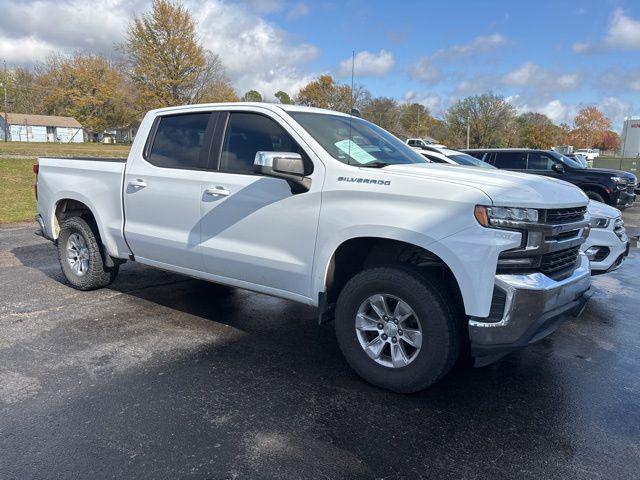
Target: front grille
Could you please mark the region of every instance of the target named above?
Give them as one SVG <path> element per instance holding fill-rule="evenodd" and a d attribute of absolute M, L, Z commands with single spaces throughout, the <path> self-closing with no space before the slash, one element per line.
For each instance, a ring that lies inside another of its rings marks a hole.
<path fill-rule="evenodd" d="M 585 205 L 585 207 L 568 208 L 558 209 L 552 209 L 546 210 L 546 216 L 545 223 L 550 224 L 560 224 L 569 223 L 577 221 L 581 221 L 583 219 L 587 209 Z"/>
<path fill-rule="evenodd" d="M 539 269 L 542 273 L 549 274 L 573 267 L 576 263 L 578 258 L 580 246 L 549 253 L 542 255 Z"/>
<path fill-rule="evenodd" d="M 628 186 L 626 190 L 628 191 L 627 192 L 632 194 L 635 193 L 636 185 L 635 184 Z"/>
<path fill-rule="evenodd" d="M 545 237 L 546 241 L 560 241 L 572 239 L 578 237 L 580 233 L 580 230 L 570 230 L 572 231 L 563 232 L 558 234 L 554 236 L 549 236 Z"/>

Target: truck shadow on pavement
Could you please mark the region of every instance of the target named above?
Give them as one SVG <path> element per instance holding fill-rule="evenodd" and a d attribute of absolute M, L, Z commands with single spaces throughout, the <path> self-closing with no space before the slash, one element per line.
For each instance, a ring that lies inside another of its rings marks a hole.
<path fill-rule="evenodd" d="M 317 325 L 315 309 L 284 300 L 197 280 L 131 263 L 124 265 L 116 283 L 99 292 L 79 293 L 76 298 L 95 303 L 95 315 L 104 322 L 85 323 L 80 318 L 60 335 L 81 331 L 81 345 L 102 340 L 123 349 L 151 336 L 155 341 L 138 345 L 138 350 L 152 350 L 164 341 L 177 341 L 176 335 L 203 336 L 203 341 L 143 355 L 144 361 L 110 363 L 109 354 L 88 357 L 93 386 L 72 387 L 78 391 L 47 415 L 48 420 L 31 426 L 40 433 L 33 445 L 25 441 L 19 456 L 48 449 L 49 439 L 69 437 L 68 453 L 91 447 L 98 457 L 94 463 L 111 465 L 114 474 L 127 475 L 152 461 L 156 472 L 177 476 L 207 462 L 215 462 L 208 478 L 230 478 L 235 476 L 358 478 L 423 475 L 473 477 L 481 472 L 515 476 L 524 471 L 543 476 L 549 464 L 569 474 L 577 450 L 583 459 L 596 456 L 599 448 L 582 417 L 601 407 L 603 398 L 596 398 L 592 406 L 582 397 L 597 384 L 599 373 L 572 354 L 574 340 L 566 334 L 551 338 L 482 369 L 457 368 L 440 383 L 416 395 L 399 395 L 365 384 L 346 364 L 336 343 L 332 324 Z M 64 283 L 53 247 L 47 243 L 14 248 L 11 252 L 25 267 L 36 269 L 57 282 Z M 612 409 L 595 417 L 597 432 L 617 412 Z M 26 427 L 8 420 L 5 432 L 15 432 Z M 107 312 L 105 297 L 118 314 Z M 392 462 L 379 452 L 394 452 Z M 179 327 L 165 331 L 163 324 Z"/>

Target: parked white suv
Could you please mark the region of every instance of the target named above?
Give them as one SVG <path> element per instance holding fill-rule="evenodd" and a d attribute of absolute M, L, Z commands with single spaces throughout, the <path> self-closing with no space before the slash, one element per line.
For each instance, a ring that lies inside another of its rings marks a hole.
<path fill-rule="evenodd" d="M 592 274 L 606 273 L 619 267 L 629 252 L 629 242 L 620 211 L 603 203 L 591 200 L 588 206 L 588 211 L 590 218 L 590 225 L 591 229 L 588 237 L 582 247 L 590 261 Z"/>
<path fill-rule="evenodd" d="M 579 251 L 587 232 L 586 197 L 576 186 L 542 177 L 509 172 L 447 167 L 431 163 L 388 132 L 360 118 L 324 110 L 291 105 L 240 103 L 182 106 L 153 110 L 144 117 L 127 160 L 41 158 L 37 167 L 38 220 L 44 236 L 56 241 L 61 268 L 71 286 L 83 290 L 105 287 L 115 280 L 120 263 L 130 260 L 198 278 L 244 288 L 317 307 L 320 321 L 334 320 L 338 343 L 348 362 L 364 378 L 377 385 L 404 393 L 424 389 L 448 373 L 462 349 L 469 345 L 478 366 L 548 335 L 567 314 L 579 314 L 591 288 L 588 259 Z"/>

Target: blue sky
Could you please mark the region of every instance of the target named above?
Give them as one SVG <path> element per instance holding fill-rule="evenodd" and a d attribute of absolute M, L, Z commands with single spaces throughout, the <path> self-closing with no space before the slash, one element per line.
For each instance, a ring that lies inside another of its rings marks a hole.
<path fill-rule="evenodd" d="M 268 98 L 281 89 L 294 93 L 312 78 L 328 72 L 348 83 L 351 51 L 357 52 L 356 81 L 370 89 L 374 95 L 390 96 L 402 101 L 418 101 L 428 106 L 437 115 L 463 96 L 491 91 L 504 95 L 519 109 L 544 112 L 557 122 L 571 122 L 580 106 L 595 105 L 604 110 L 619 128 L 625 115 L 640 114 L 640 2 L 627 0 L 547 1 L 476 1 L 438 2 L 349 0 L 345 2 L 326 0 L 184 0 L 198 23 L 198 33 L 204 45 L 219 55 L 239 93 L 255 87 Z M 95 51 L 112 55 L 114 43 L 121 42 L 130 18 L 149 9 L 150 0 L 103 0 L 98 16 L 93 2 L 74 0 L 0 0 L 0 59 L 6 59 L 9 65 L 28 65 L 45 58 L 50 52 Z"/>

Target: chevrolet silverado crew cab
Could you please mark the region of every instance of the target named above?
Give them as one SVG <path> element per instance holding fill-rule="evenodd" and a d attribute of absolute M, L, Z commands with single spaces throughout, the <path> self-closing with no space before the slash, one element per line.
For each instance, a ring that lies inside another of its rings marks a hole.
<path fill-rule="evenodd" d="M 463 151 L 500 169 L 512 170 L 560 179 L 578 186 L 585 192 L 590 199 L 613 206 L 626 207 L 632 205 L 636 198 L 637 178 L 633 173 L 618 170 L 587 168 L 578 161 L 554 151 L 530 149 L 473 149 Z"/>
<path fill-rule="evenodd" d="M 566 315 L 580 313 L 590 289 L 589 262 L 580 249 L 588 232 L 587 197 L 575 186 L 553 179 L 509 172 L 459 168 L 433 164 L 385 130 L 355 116 L 301 106 L 240 103 L 173 107 L 150 111 L 143 119 L 127 160 L 40 158 L 37 167 L 38 220 L 44 236 L 56 242 L 61 268 L 71 286 L 83 290 L 105 287 L 116 278 L 120 264 L 129 260 L 214 282 L 244 288 L 317 307 L 320 321 L 334 320 L 338 343 L 349 364 L 370 383 L 400 392 L 414 392 L 435 383 L 447 373 L 463 350 L 471 353 L 479 366 L 551 333 Z"/>

